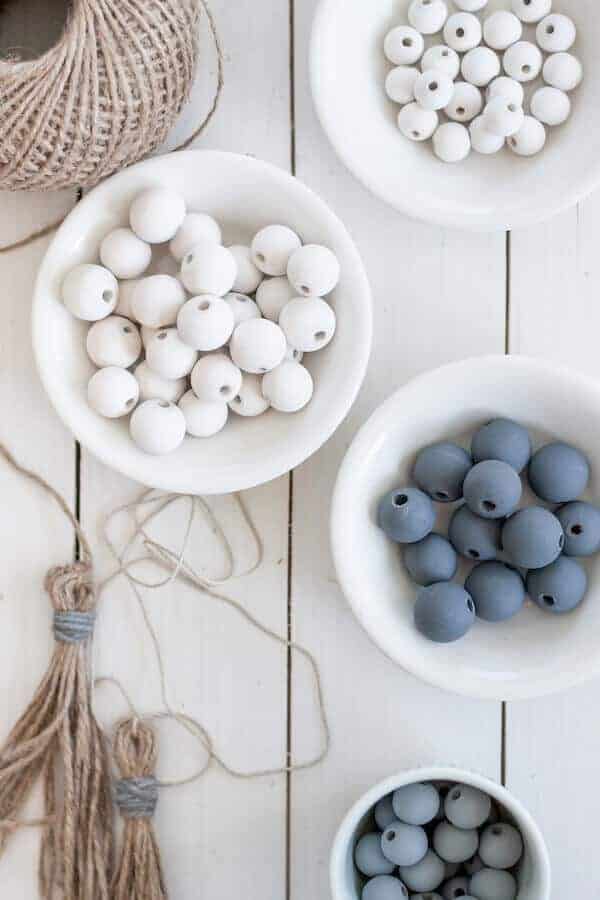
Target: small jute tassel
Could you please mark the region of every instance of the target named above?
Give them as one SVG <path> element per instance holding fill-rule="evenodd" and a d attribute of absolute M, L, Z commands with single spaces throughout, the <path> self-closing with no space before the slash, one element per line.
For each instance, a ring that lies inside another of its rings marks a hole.
<path fill-rule="evenodd" d="M 124 721 L 118 726 L 114 743 L 114 756 L 122 778 L 116 785 L 116 802 L 125 821 L 121 855 L 116 871 L 111 894 L 111 900 L 166 900 L 167 894 L 162 871 L 160 853 L 152 820 L 158 798 L 158 783 L 154 774 L 157 754 L 157 744 L 154 731 L 149 725 L 136 718 L 131 718 Z"/>

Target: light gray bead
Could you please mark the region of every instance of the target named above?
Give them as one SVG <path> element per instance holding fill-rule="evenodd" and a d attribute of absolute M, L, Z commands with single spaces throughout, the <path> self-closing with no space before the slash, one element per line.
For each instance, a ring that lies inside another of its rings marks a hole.
<path fill-rule="evenodd" d="M 394 812 L 392 804 L 392 795 L 390 794 L 381 799 L 376 805 L 374 809 L 374 817 L 378 828 L 383 832 L 397 818 Z"/>
<path fill-rule="evenodd" d="M 517 893 L 517 884 L 513 876 L 508 872 L 501 870 L 485 868 L 471 878 L 469 889 L 478 900 L 515 900 Z"/>
<path fill-rule="evenodd" d="M 472 460 L 468 452 L 457 445 L 446 442 L 441 442 L 425 448 L 419 452 L 413 471 L 413 476 L 418 486 L 436 501 L 443 502 L 452 502 L 458 500 L 462 495 L 463 483 L 468 472 L 472 465 Z"/>
<path fill-rule="evenodd" d="M 396 790 L 392 797 L 392 806 L 398 820 L 413 825 L 424 825 L 432 821 L 438 813 L 440 806 L 440 800 L 438 790 L 431 784 L 423 783 L 407 784 Z"/>
<path fill-rule="evenodd" d="M 465 505 L 456 510 L 450 521 L 448 534 L 451 542 L 457 552 L 468 559 L 478 561 L 492 560 L 496 558 L 500 548 L 500 541 L 501 527 L 499 521 L 479 518 Z"/>
<path fill-rule="evenodd" d="M 497 869 L 510 869 L 519 861 L 523 852 L 523 843 L 522 838 L 518 830 L 510 824 L 500 822 L 487 827 L 481 837 L 479 849 L 479 856 L 486 866 Z"/>
<path fill-rule="evenodd" d="M 423 859 L 417 864 L 410 866 L 401 866 L 399 869 L 400 877 L 406 885 L 411 891 L 422 892 L 432 891 L 437 889 L 443 881 L 445 869 L 444 863 L 433 850 L 428 850 Z"/>
<path fill-rule="evenodd" d="M 505 522 L 502 532 L 502 542 L 504 550 L 512 563 L 516 566 L 528 569 L 537 569 L 549 565 L 559 556 L 564 545 L 564 535 L 559 520 L 548 510 L 541 507 L 527 507 L 517 512 Z"/>
<path fill-rule="evenodd" d="M 529 467 L 528 474 L 531 487 L 536 494 L 545 501 L 556 503 L 564 503 L 575 500 L 585 491 L 589 478 L 590 471 L 588 461 L 581 451 L 564 443 L 556 442 L 544 446 L 533 455 Z"/>
<path fill-rule="evenodd" d="M 458 898 L 463 898 L 468 895 L 469 885 L 469 878 L 462 876 L 460 877 L 456 877 L 446 882 L 441 889 L 442 897 L 446 900 L 458 900 Z"/>
<path fill-rule="evenodd" d="M 495 419 L 480 428 L 473 436 L 471 449 L 474 461 L 479 462 L 488 459 L 500 460 L 510 465 L 519 473 L 525 468 L 531 456 L 531 441 L 525 428 L 512 420 L 504 419 Z"/>
<path fill-rule="evenodd" d="M 444 808 L 446 817 L 450 823 L 461 829 L 477 829 L 485 823 L 491 811 L 491 799 L 487 794 L 469 785 L 458 784 L 447 795 Z"/>
<path fill-rule="evenodd" d="M 474 856 L 478 849 L 479 837 L 477 830 L 461 829 L 447 822 L 441 822 L 435 829 L 433 837 L 433 844 L 434 848 L 441 858 L 448 862 L 464 862 Z"/>
<path fill-rule="evenodd" d="M 420 541 L 406 546 L 403 555 L 404 563 L 413 581 L 420 585 L 428 586 L 441 581 L 450 581 L 456 573 L 458 560 L 456 552 L 448 540 L 439 534 L 432 533 Z"/>
<path fill-rule="evenodd" d="M 426 832 L 421 827 L 406 824 L 396 820 L 387 828 L 381 836 L 381 848 L 386 859 L 398 866 L 411 866 L 421 861 L 427 852 L 428 846 L 428 840 Z"/>
<path fill-rule="evenodd" d="M 515 469 L 506 463 L 498 460 L 485 460 L 474 466 L 467 475 L 463 487 L 463 493 L 467 504 L 473 513 L 486 519 L 500 519 L 512 514 L 518 506 L 521 497 L 522 489 L 521 479 Z"/>
<path fill-rule="evenodd" d="M 532 600 L 543 610 L 558 615 L 568 613 L 576 609 L 583 600 L 587 589 L 588 580 L 586 571 L 575 559 L 565 556 L 561 556 L 553 563 L 543 568 L 530 571 L 526 578 L 527 590 Z"/>
<path fill-rule="evenodd" d="M 371 833 L 362 836 L 359 840 L 356 845 L 354 857 L 355 865 L 360 872 L 368 877 L 373 877 L 379 875 L 391 874 L 394 870 L 394 864 L 386 858 L 382 852 L 381 845 L 381 836 L 377 833 Z"/>
<path fill-rule="evenodd" d="M 361 896 L 361 900 L 408 900 L 408 891 L 406 887 L 397 877 L 389 875 L 384 875 L 373 878 L 364 886 Z"/>

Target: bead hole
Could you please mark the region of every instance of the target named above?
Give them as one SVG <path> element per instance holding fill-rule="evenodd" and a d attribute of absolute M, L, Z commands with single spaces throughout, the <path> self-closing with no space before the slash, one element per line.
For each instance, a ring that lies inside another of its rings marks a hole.
<path fill-rule="evenodd" d="M 471 598 L 468 598 L 466 602 L 467 608 L 468 608 L 470 612 L 474 612 L 474 607 L 473 602 Z"/>
<path fill-rule="evenodd" d="M 516 138 L 512 137 L 511 136 L 510 141 L 511 146 L 515 147 L 517 146 L 517 142 Z"/>
<path fill-rule="evenodd" d="M 132 328 L 129 326 L 124 326 L 123 328 L 123 332 L 126 334 L 128 334 L 132 333 Z"/>
<path fill-rule="evenodd" d="M 238 395 L 234 398 L 233 402 L 237 404 L 241 404 L 242 403 L 242 399 L 240 395 Z"/>
<path fill-rule="evenodd" d="M 495 503 L 491 501 L 485 500 L 482 503 L 482 505 L 483 509 L 488 512 L 493 512 L 497 508 Z"/>
<path fill-rule="evenodd" d="M 456 30 L 456 36 L 460 38 L 462 38 L 465 36 L 465 32 L 464 28 L 461 27 Z"/>
<path fill-rule="evenodd" d="M 226 396 L 231 393 L 231 387 L 226 385 L 224 385 L 219 389 L 219 393 L 223 396 Z"/>
<path fill-rule="evenodd" d="M 402 45 L 406 47 L 411 47 L 413 43 L 412 39 L 408 37 L 405 37 L 402 42 Z"/>
<path fill-rule="evenodd" d="M 125 405 L 128 408 L 135 404 L 135 398 L 131 398 L 127 400 Z"/>
<path fill-rule="evenodd" d="M 310 294 L 310 290 L 309 286 L 305 285 L 300 285 L 300 290 L 302 294 L 306 295 Z"/>
<path fill-rule="evenodd" d="M 564 545 L 565 537 L 564 539 L 564 534 L 561 534 L 560 538 L 559 539 L 559 547 L 562 551 L 562 549 Z"/>
<path fill-rule="evenodd" d="M 168 335 L 167 332 L 163 331 L 164 332 L 160 332 L 157 336 L 157 339 L 162 341 L 166 339 Z"/>
<path fill-rule="evenodd" d="M 467 552 L 468 556 L 474 559 L 478 559 L 480 558 L 480 554 L 477 550 L 473 549 L 469 549 Z"/>
<path fill-rule="evenodd" d="M 527 74 L 531 73 L 532 69 L 531 65 L 525 63 L 522 67 L 522 73 Z"/>
<path fill-rule="evenodd" d="M 408 500 L 407 495 L 403 494 L 399 494 L 394 497 L 393 504 L 397 507 L 401 507 L 407 504 Z"/>
<path fill-rule="evenodd" d="M 389 831 L 386 836 L 386 840 L 390 842 L 394 840 L 396 836 L 396 835 L 395 831 Z"/>
<path fill-rule="evenodd" d="M 111 302 L 113 298 L 113 291 L 109 290 L 105 290 L 102 294 L 102 300 L 107 303 Z"/>
<path fill-rule="evenodd" d="M 457 897 L 462 897 L 466 896 L 466 892 L 463 888 L 458 888 L 455 892 L 454 896 Z"/>
<path fill-rule="evenodd" d="M 266 262 L 266 258 L 264 254 L 262 253 L 257 253 L 256 255 L 257 259 L 259 262 L 264 263 Z"/>
<path fill-rule="evenodd" d="M 438 82 L 434 81 L 429 84 L 429 90 L 433 92 L 437 91 L 439 87 Z"/>
<path fill-rule="evenodd" d="M 186 256 L 185 262 L 189 264 L 190 263 L 192 262 L 194 257 L 192 253 L 191 253 Z"/>
<path fill-rule="evenodd" d="M 414 130 L 413 129 L 412 134 L 413 137 L 418 139 L 420 136 L 420 132 Z"/>
<path fill-rule="evenodd" d="M 495 836 L 501 836 L 503 832 L 502 828 L 499 826 L 494 826 L 492 829 L 492 834 Z"/>
<path fill-rule="evenodd" d="M 326 336 L 326 332 L 324 331 L 319 331 L 314 334 L 314 338 L 315 340 L 320 342 L 324 340 Z"/>
<path fill-rule="evenodd" d="M 578 536 L 582 534 L 584 530 L 582 525 L 576 524 L 570 529 L 571 533 L 572 534 Z"/>
<path fill-rule="evenodd" d="M 443 491 L 439 491 L 435 493 L 435 497 L 440 500 L 442 501 L 446 501 L 449 499 L 449 495 L 445 492 Z"/>
<path fill-rule="evenodd" d="M 452 793 L 451 798 L 451 799 L 455 800 L 459 800 L 460 799 L 462 795 L 461 791 L 458 789 Z"/>
<path fill-rule="evenodd" d="M 162 408 L 169 408 L 170 405 L 172 405 L 168 402 L 163 400 L 158 402 L 158 406 Z"/>
<path fill-rule="evenodd" d="M 456 111 L 458 115 L 462 116 L 464 115 L 466 111 L 464 107 L 462 106 L 458 106 L 460 107 L 457 107 Z"/>
<path fill-rule="evenodd" d="M 445 58 L 448 57 L 449 53 L 448 50 L 443 50 L 441 54 L 441 56 Z"/>
<path fill-rule="evenodd" d="M 201 311 L 205 311 L 209 309 L 210 307 L 210 302 L 208 301 L 204 301 L 198 305 L 198 310 Z"/>
<path fill-rule="evenodd" d="M 541 596 L 541 600 L 546 606 L 553 607 L 555 604 L 555 598 L 551 595 L 549 595 L 545 594 Z"/>
<path fill-rule="evenodd" d="M 511 103 L 511 104 L 508 105 L 508 109 L 511 113 L 515 113 L 517 111 L 517 107 L 516 105 Z"/>
<path fill-rule="evenodd" d="M 546 33 L 550 35 L 554 34 L 555 30 L 554 26 L 551 24 L 549 24 L 546 29 Z"/>

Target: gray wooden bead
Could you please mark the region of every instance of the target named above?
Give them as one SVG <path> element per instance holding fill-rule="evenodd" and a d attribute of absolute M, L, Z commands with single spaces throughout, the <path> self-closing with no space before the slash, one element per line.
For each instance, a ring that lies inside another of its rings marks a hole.
<path fill-rule="evenodd" d="M 543 447 L 534 454 L 531 460 L 528 472 L 530 484 L 534 492 L 545 501 L 556 503 L 564 503 L 575 500 L 585 491 L 589 478 L 589 464 L 583 453 L 576 448 L 561 442 L 554 442 Z"/>
<path fill-rule="evenodd" d="M 373 877 L 379 875 L 391 874 L 394 870 L 394 864 L 386 858 L 382 852 L 381 845 L 381 836 L 377 833 L 369 833 L 361 837 L 357 843 L 355 848 L 354 859 L 356 867 L 362 874 L 368 877 Z"/>
<path fill-rule="evenodd" d="M 475 462 L 491 459 L 500 460 L 511 466 L 519 473 L 525 468 L 531 457 L 531 442 L 527 430 L 519 424 L 511 420 L 499 418 L 491 421 L 476 431 L 472 440 L 471 452 Z"/>
<path fill-rule="evenodd" d="M 517 884 L 514 877 L 507 871 L 485 868 L 471 878 L 469 889 L 478 900 L 515 900 L 517 893 Z"/>
<path fill-rule="evenodd" d="M 374 809 L 374 817 L 378 828 L 383 832 L 397 818 L 394 812 L 392 804 L 392 794 L 389 794 L 381 799 L 376 805 Z"/>
<path fill-rule="evenodd" d="M 479 855 L 482 861 L 486 866 L 497 869 L 510 869 L 519 861 L 523 852 L 523 842 L 520 832 L 510 824 L 500 822 L 487 827 L 481 836 L 479 848 Z"/>
<path fill-rule="evenodd" d="M 448 540 L 439 534 L 431 533 L 421 541 L 406 546 L 403 555 L 404 563 L 413 581 L 420 585 L 427 586 L 437 582 L 451 580 L 456 573 L 458 561 L 456 552 Z"/>
<path fill-rule="evenodd" d="M 416 864 L 411 866 L 399 866 L 400 877 L 409 889 L 416 892 L 424 892 L 436 890 L 443 881 L 445 869 L 444 863 L 433 850 L 428 850 L 422 860 Z"/>
<path fill-rule="evenodd" d="M 496 460 L 484 460 L 473 467 L 466 476 L 463 487 L 463 492 L 466 503 L 473 513 L 486 519 L 499 519 L 511 515 L 517 507 L 521 498 L 522 488 L 521 480 L 517 472 L 507 463 Z"/>
<path fill-rule="evenodd" d="M 465 505 L 456 510 L 450 521 L 449 530 L 449 538 L 456 551 L 463 556 L 471 560 L 480 561 L 491 560 L 496 558 L 500 548 L 500 541 L 501 527 L 499 521 L 482 519 L 470 511 L 469 507 Z"/>
<path fill-rule="evenodd" d="M 560 554 L 564 545 L 564 536 L 560 522 L 549 510 L 541 507 L 527 507 L 517 512 L 506 521 L 502 530 L 502 542 L 504 550 L 512 563 L 516 566 L 527 569 L 537 569 L 550 565 Z"/>
<path fill-rule="evenodd" d="M 504 621 L 512 617 L 522 609 L 526 595 L 524 581 L 518 571 L 502 563 L 494 561 L 487 561 L 474 567 L 465 583 L 465 588 L 472 598 L 475 605 L 476 615 L 485 621 L 496 622 Z"/>
<path fill-rule="evenodd" d="M 463 483 L 468 472 L 472 465 L 472 460 L 470 454 L 458 445 L 447 442 L 441 442 L 422 449 L 417 456 L 413 472 L 413 476 L 418 486 L 431 497 L 440 502 L 453 502 L 462 497 Z"/>
<path fill-rule="evenodd" d="M 533 570 L 528 573 L 526 582 L 528 594 L 541 609 L 554 614 L 566 614 L 577 608 L 584 598 L 588 582 L 586 570 L 574 559 L 562 555 L 555 562 L 541 569 Z"/>
<path fill-rule="evenodd" d="M 415 783 L 406 785 L 396 790 L 392 797 L 392 806 L 398 820 L 413 825 L 424 825 L 432 821 L 436 816 L 440 807 L 440 799 L 438 791 L 432 784 L 422 783 Z"/>
<path fill-rule="evenodd" d="M 435 850 L 444 861 L 451 862 L 464 862 L 471 858 L 478 851 L 479 839 L 478 831 L 471 829 L 461 829 L 447 822 L 441 822 L 435 829 L 433 837 L 433 845 Z"/>
<path fill-rule="evenodd" d="M 491 807 L 491 799 L 487 794 L 469 785 L 457 784 L 449 793 L 446 798 L 444 808 L 446 817 L 451 824 L 462 829 L 477 829 L 485 823 L 490 813 Z"/>
<path fill-rule="evenodd" d="M 555 513 L 561 524 L 565 535 L 564 553 L 568 556 L 583 557 L 591 556 L 600 550 L 600 509 L 587 502 L 579 501 L 574 501 L 563 506 Z"/>
<path fill-rule="evenodd" d="M 390 539 L 399 543 L 413 543 L 421 540 L 432 531 L 436 516 L 434 507 L 429 497 L 423 492 L 417 489 L 408 487 L 400 487 L 390 492 L 379 501 L 377 517 L 379 525 Z"/>
<path fill-rule="evenodd" d="M 428 840 L 426 832 L 421 827 L 406 824 L 396 820 L 385 830 L 380 839 L 382 852 L 388 860 L 398 866 L 411 866 L 421 861 L 427 852 L 428 846 Z"/>
<path fill-rule="evenodd" d="M 408 900 L 408 891 L 406 887 L 397 877 L 389 875 L 384 875 L 373 878 L 364 886 L 361 896 L 361 900 Z"/>
<path fill-rule="evenodd" d="M 428 639 L 437 643 L 448 643 L 456 641 L 465 635 L 473 625 L 475 617 L 475 609 L 472 599 L 462 587 L 452 582 L 444 582 L 421 588 L 418 594 L 414 610 L 414 619 L 417 630 Z"/>

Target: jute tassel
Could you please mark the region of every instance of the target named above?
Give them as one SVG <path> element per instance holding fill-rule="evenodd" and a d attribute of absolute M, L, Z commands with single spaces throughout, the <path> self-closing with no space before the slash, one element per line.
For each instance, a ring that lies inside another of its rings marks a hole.
<path fill-rule="evenodd" d="M 121 723 L 117 730 L 114 743 L 114 756 L 122 778 L 116 784 L 116 802 L 125 821 L 121 855 L 116 871 L 110 900 L 166 900 L 167 894 L 162 871 L 160 853 L 152 821 L 158 798 L 158 784 L 154 775 L 157 753 L 157 745 L 154 731 L 150 726 L 135 718 L 130 718 Z"/>
<path fill-rule="evenodd" d="M 13 468 L 42 487 L 53 497 L 73 525 L 79 540 L 81 561 L 50 570 L 44 583 L 54 609 L 53 629 L 56 643 L 50 665 L 29 706 L 14 727 L 0 753 L 0 851 L 4 849 L 9 835 L 22 825 L 43 824 L 39 874 L 40 893 L 44 900 L 108 900 L 113 854 L 112 809 L 108 752 L 101 731 L 92 713 L 87 646 L 93 630 L 96 598 L 92 578 L 92 557 L 88 542 L 62 497 L 39 476 L 22 467 L 1 444 L 0 453 Z M 34 823 L 20 822 L 18 817 L 35 783 L 41 777 L 43 784 L 45 819 Z"/>

